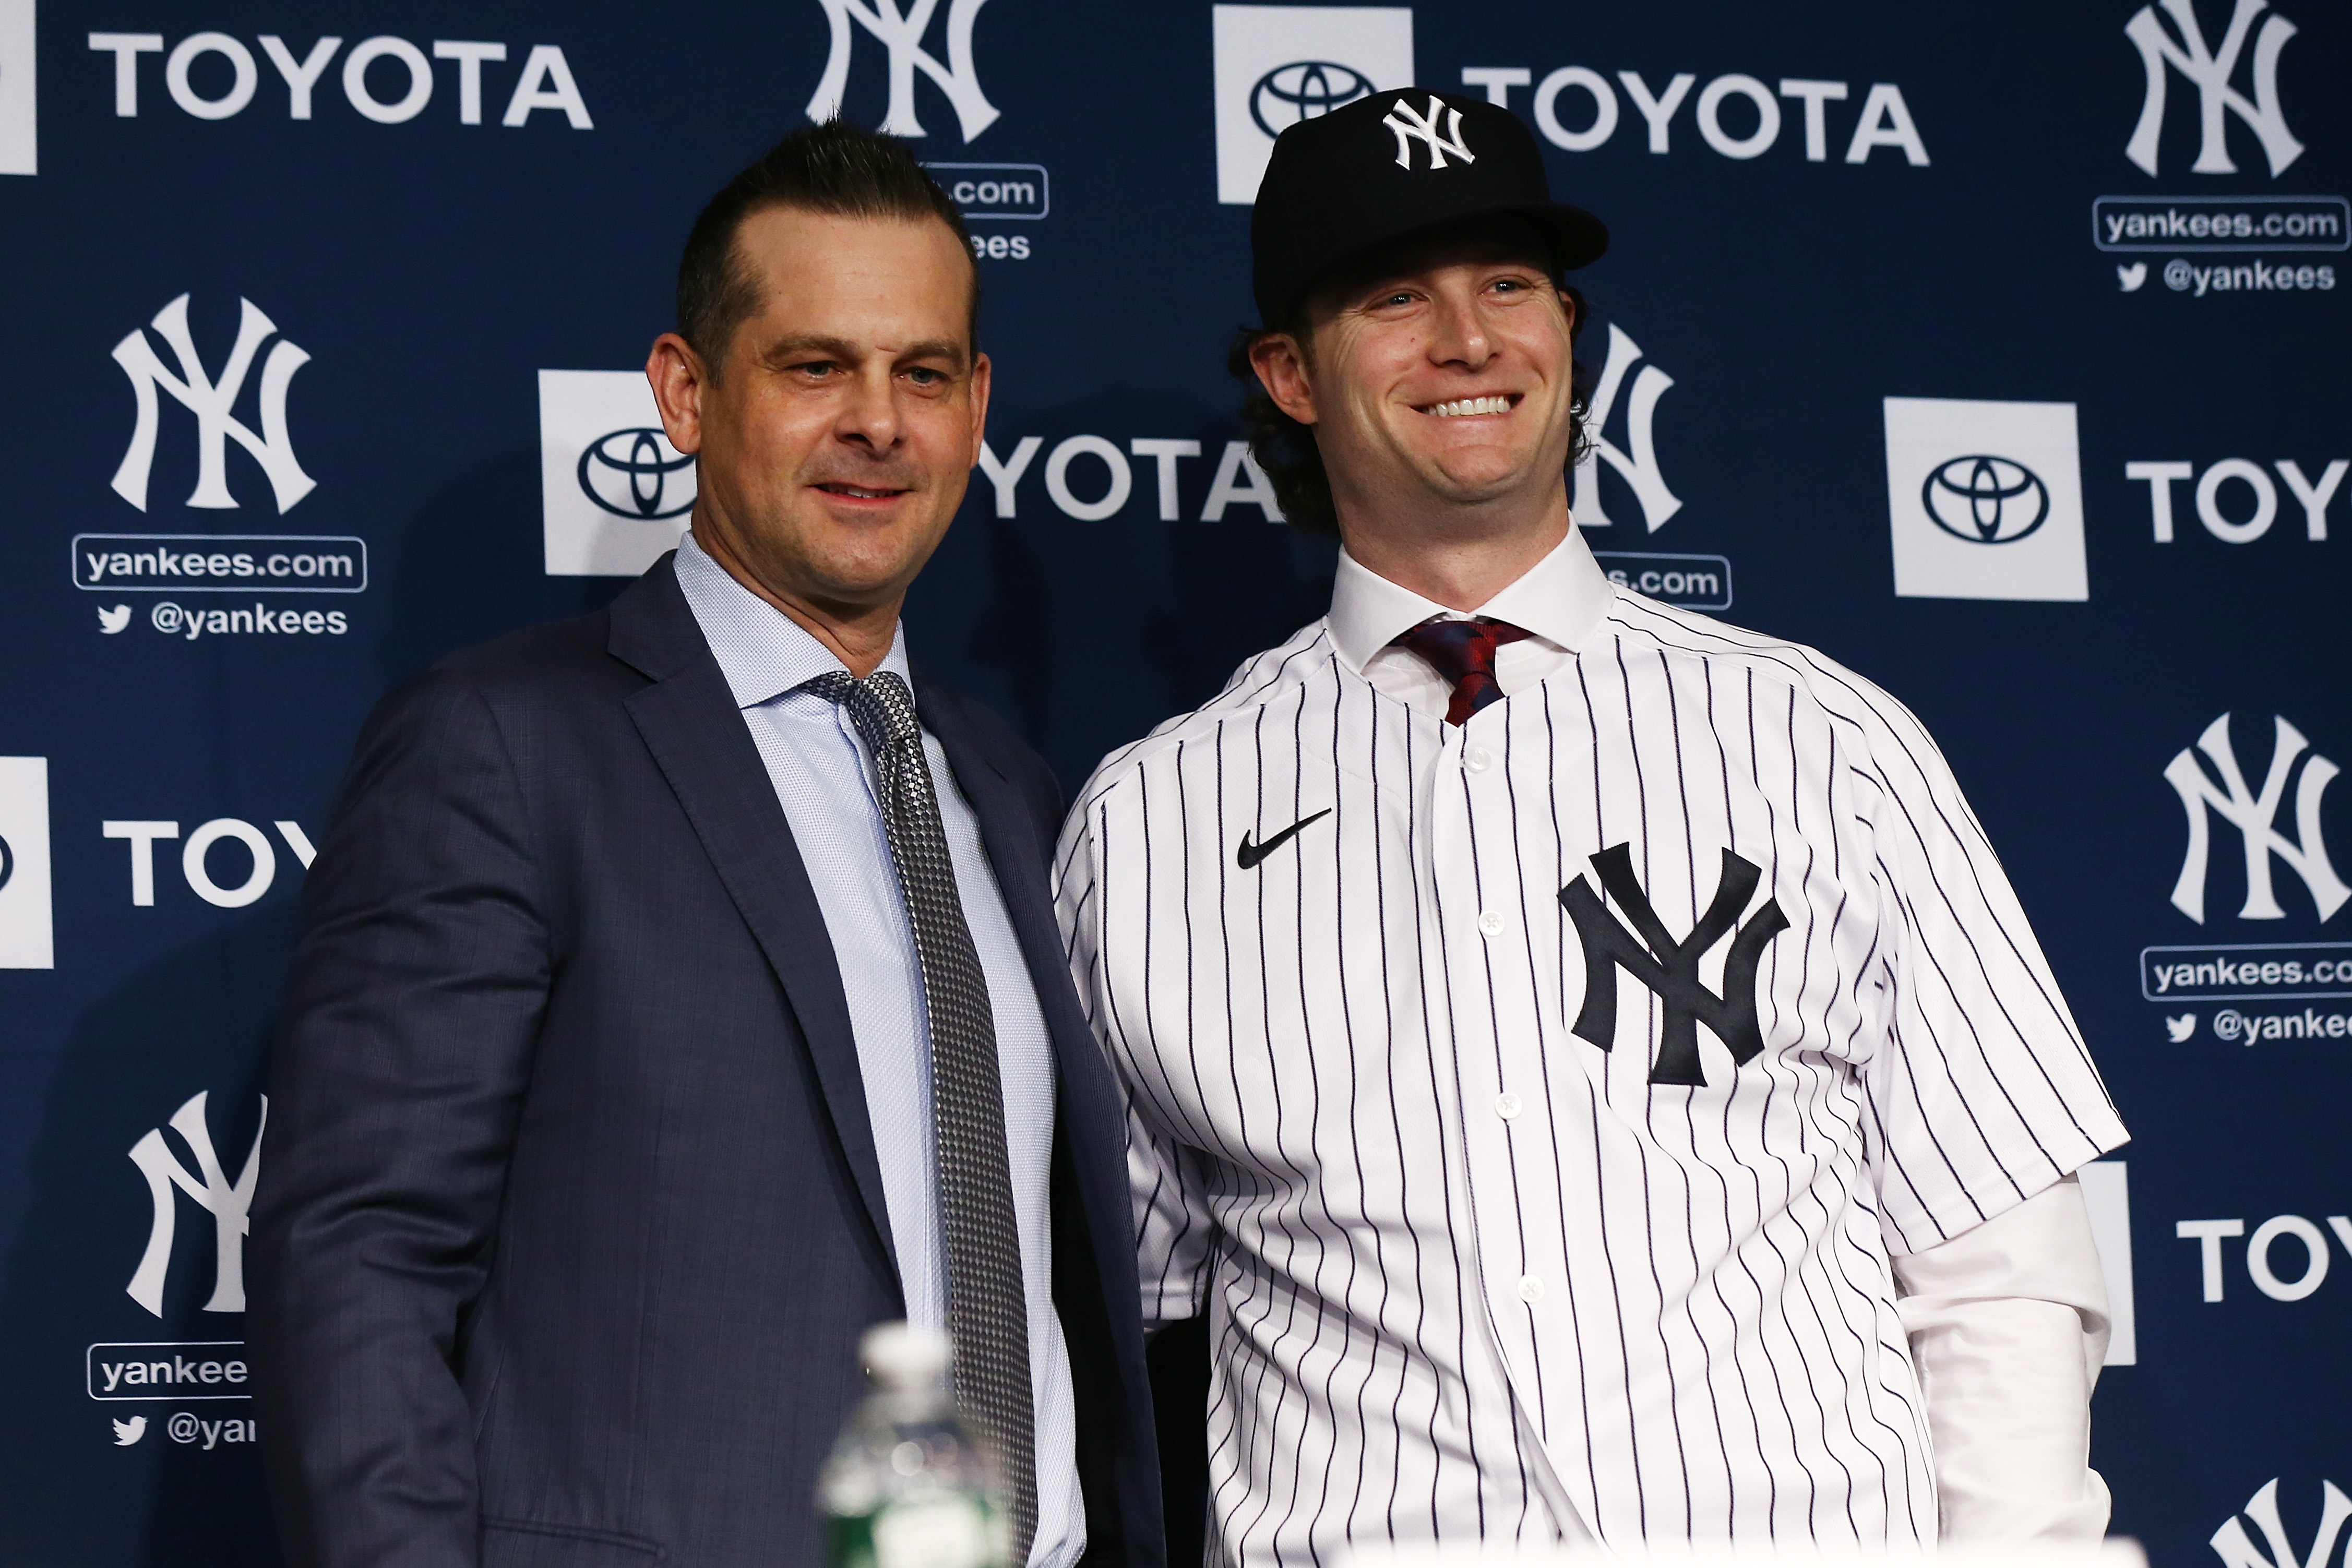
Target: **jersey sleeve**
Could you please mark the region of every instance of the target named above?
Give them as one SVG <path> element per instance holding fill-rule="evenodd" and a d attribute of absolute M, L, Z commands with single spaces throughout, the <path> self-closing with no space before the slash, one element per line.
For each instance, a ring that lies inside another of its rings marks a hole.
<path fill-rule="evenodd" d="M 1098 869 L 1104 862 L 1101 813 L 1091 790 L 1067 822 L 1056 857 L 1055 889 L 1056 909 L 1080 1004 L 1114 1071 L 1126 1114 L 1129 1171 L 1138 1238 L 1141 1314 L 1148 1327 L 1189 1319 L 1201 1312 L 1212 1257 L 1213 1218 L 1202 1198 L 1203 1172 L 1199 1153 L 1171 1135 L 1139 1092 L 1130 1044 L 1118 1026 L 1121 1010 L 1112 988 Z"/>
<path fill-rule="evenodd" d="M 1854 770 L 1855 810 L 1879 902 L 1879 972 L 1869 978 L 1883 985 L 1883 1040 L 1862 1065 L 1873 1166 L 1888 1246 L 1897 1256 L 1927 1249 L 2007 1210 L 2126 1140 L 2126 1134 L 2007 877 L 1942 755 L 1915 717 L 1882 693 L 1864 725 L 1865 762 Z"/>

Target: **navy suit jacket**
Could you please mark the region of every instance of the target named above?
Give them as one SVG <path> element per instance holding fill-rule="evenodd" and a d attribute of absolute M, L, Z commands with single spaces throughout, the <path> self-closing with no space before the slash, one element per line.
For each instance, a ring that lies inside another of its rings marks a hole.
<path fill-rule="evenodd" d="M 519 633 L 451 658 L 384 700 L 367 725 L 304 894 L 304 922 L 273 1055 L 268 1145 L 254 1216 L 251 1322 L 265 1446 L 289 1553 L 301 1568 L 637 1568 L 666 1560 L 699 1568 L 776 1568 L 820 1558 L 813 1491 L 824 1457 L 862 1389 L 856 1346 L 864 1328 L 904 1314 L 851 1021 L 824 918 L 756 747 L 666 559 L 604 612 Z M 1053 1038 L 1058 1081 L 1053 1189 L 1055 1297 L 1071 1357 L 1091 1563 L 1159 1567 L 1161 1520 L 1117 1090 L 1072 992 L 1046 888 L 1060 795 L 1045 764 L 987 711 L 919 676 L 919 707 L 971 804 Z"/>

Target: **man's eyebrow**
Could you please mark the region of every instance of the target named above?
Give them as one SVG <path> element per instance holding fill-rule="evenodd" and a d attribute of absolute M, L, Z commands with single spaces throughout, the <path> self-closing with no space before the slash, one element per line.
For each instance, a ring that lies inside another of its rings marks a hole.
<path fill-rule="evenodd" d="M 819 335 L 803 334 L 786 337 L 776 340 L 766 349 L 762 356 L 766 361 L 776 361 L 812 356 L 838 361 L 853 361 L 861 357 L 860 350 L 845 340 Z"/>
<path fill-rule="evenodd" d="M 845 340 L 819 334 L 799 334 L 780 339 L 769 346 L 762 356 L 768 362 L 778 363 L 811 357 L 853 364 L 866 357 L 868 350 Z M 962 369 L 970 363 L 966 345 L 955 340 L 940 339 L 919 341 L 898 350 L 894 358 L 897 363 L 945 360 Z"/>
<path fill-rule="evenodd" d="M 966 346 L 959 340 L 940 339 L 920 341 L 901 350 L 897 357 L 898 362 L 904 363 L 930 360 L 947 360 L 961 370 L 968 362 L 969 357 Z"/>

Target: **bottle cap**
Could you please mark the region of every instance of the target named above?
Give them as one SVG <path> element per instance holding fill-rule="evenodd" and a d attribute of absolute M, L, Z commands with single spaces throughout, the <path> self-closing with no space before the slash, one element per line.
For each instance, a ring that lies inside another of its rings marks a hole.
<path fill-rule="evenodd" d="M 869 1377 L 877 1387 L 891 1392 L 908 1392 L 938 1385 L 942 1381 L 950 1359 L 950 1343 L 947 1335 L 938 1330 L 900 1322 L 887 1322 L 869 1328 L 860 1341 L 860 1357 Z"/>

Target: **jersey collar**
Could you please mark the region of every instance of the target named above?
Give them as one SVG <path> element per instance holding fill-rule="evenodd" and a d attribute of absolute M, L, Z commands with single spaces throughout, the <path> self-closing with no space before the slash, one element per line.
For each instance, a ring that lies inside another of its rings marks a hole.
<path fill-rule="evenodd" d="M 1509 622 L 1568 652 L 1575 652 L 1605 618 L 1614 590 L 1574 527 L 1558 547 L 1474 613 Z M 1467 618 L 1378 575 L 1354 559 L 1343 547 L 1339 555 L 1328 625 L 1332 641 L 1343 662 L 1357 674 L 1398 635 L 1433 617 Z"/>

